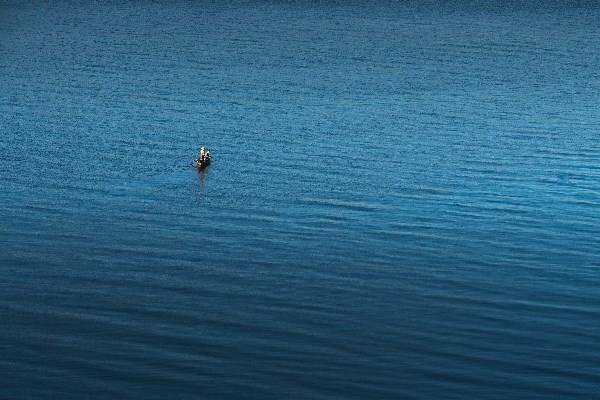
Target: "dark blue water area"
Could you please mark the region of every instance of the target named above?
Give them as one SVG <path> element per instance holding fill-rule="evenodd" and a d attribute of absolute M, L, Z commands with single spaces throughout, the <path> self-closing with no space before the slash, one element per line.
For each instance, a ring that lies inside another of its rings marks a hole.
<path fill-rule="evenodd" d="M 600 7 L 594 2 L 306 1 L 0 2 L 0 399 L 501 399 L 597 399 L 600 388 Z M 200 145 L 209 145 L 215 162 L 201 173 L 190 165 Z"/>

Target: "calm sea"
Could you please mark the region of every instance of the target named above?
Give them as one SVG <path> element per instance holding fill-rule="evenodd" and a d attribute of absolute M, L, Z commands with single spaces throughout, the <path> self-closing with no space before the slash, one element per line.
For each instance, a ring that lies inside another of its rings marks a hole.
<path fill-rule="evenodd" d="M 592 1 L 395 1 L 84 1 L 28 2 L 0 0 L 0 399 L 599 399 L 600 379 L 600 5 Z M 215 162 L 202 173 L 190 165 L 200 145 L 209 145 Z"/>

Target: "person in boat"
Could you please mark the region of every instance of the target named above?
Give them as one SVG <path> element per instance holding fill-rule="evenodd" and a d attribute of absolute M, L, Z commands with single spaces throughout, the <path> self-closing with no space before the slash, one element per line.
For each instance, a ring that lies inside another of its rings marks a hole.
<path fill-rule="evenodd" d="M 210 152 L 205 147 L 201 147 L 198 154 L 196 161 L 197 163 L 201 164 L 208 163 L 210 160 Z"/>

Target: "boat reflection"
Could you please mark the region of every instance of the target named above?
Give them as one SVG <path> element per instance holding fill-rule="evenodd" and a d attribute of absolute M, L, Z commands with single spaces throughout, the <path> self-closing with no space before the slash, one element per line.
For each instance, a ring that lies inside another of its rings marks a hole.
<path fill-rule="evenodd" d="M 201 189 L 204 190 L 206 177 L 209 173 L 209 169 L 205 168 L 203 169 L 197 169 L 198 175 L 198 181 Z"/>

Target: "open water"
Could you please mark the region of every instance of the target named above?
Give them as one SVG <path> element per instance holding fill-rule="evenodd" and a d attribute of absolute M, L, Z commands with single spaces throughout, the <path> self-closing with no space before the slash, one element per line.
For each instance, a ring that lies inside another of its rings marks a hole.
<path fill-rule="evenodd" d="M 600 7 L 596 2 L 530 1 L 214 1 L 60 1 L 45 3 L 1 0 L 0 11 L 0 399 L 600 399 Z M 200 174 L 190 165 L 199 145 L 209 145 L 214 164 Z"/>

